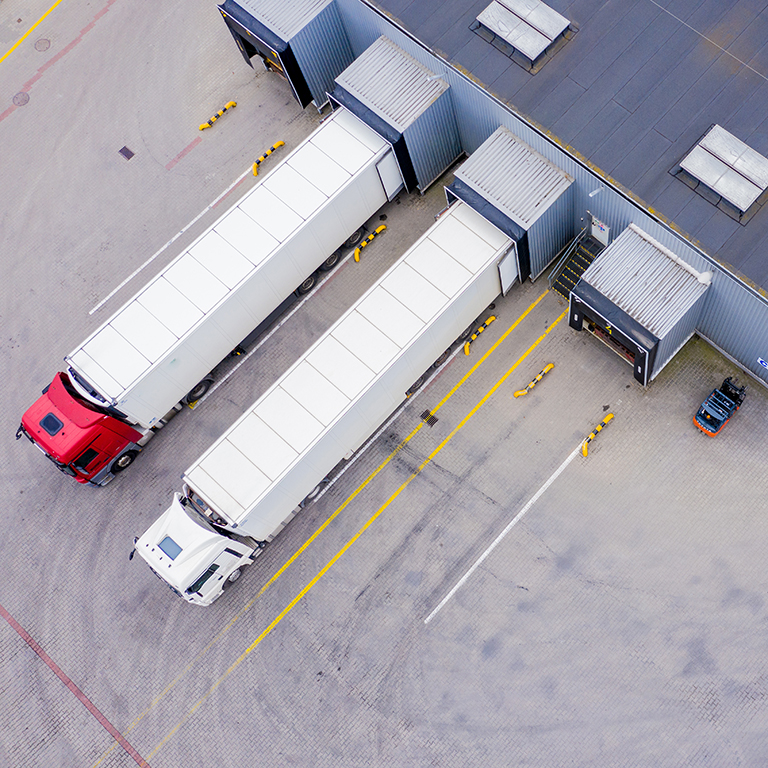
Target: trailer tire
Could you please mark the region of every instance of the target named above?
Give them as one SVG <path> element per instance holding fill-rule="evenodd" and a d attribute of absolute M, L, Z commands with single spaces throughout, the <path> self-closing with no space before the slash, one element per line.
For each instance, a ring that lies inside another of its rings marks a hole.
<path fill-rule="evenodd" d="M 459 340 L 462 341 L 466 340 L 471 335 L 474 328 L 474 323 L 465 329 L 459 336 Z"/>
<path fill-rule="evenodd" d="M 341 255 L 340 251 L 338 249 L 320 265 L 319 270 L 325 272 L 331 270 L 339 262 Z"/>
<path fill-rule="evenodd" d="M 187 394 L 184 399 L 184 402 L 189 405 L 195 402 L 204 396 L 208 391 L 213 383 L 213 379 L 208 376 L 193 387 Z"/>
<path fill-rule="evenodd" d="M 313 274 L 308 277 L 297 287 L 296 292 L 299 296 L 309 293 L 315 285 L 316 281 L 316 274 Z"/>
<path fill-rule="evenodd" d="M 345 242 L 343 247 L 352 248 L 359 244 L 363 237 L 365 232 L 364 228 L 361 227 L 349 236 Z"/>
<path fill-rule="evenodd" d="M 118 457 L 113 463 L 111 467 L 111 472 L 116 473 L 120 472 L 128 468 L 133 462 L 138 454 L 137 451 L 130 450 Z"/>
<path fill-rule="evenodd" d="M 451 353 L 451 349 L 450 347 L 444 351 L 434 362 L 432 366 L 435 370 L 436 369 L 443 365 L 448 359 Z"/>

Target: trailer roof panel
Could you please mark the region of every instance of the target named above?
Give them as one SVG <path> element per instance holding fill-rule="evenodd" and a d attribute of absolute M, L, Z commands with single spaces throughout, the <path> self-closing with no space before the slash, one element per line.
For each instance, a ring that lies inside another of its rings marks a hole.
<path fill-rule="evenodd" d="M 391 339 L 358 312 L 354 311 L 341 320 L 334 328 L 332 336 L 340 342 L 354 355 L 368 367 L 376 373 L 380 373 L 401 349 Z"/>
<path fill-rule="evenodd" d="M 334 0 L 293 0 L 289 3 L 285 0 L 235 0 L 239 5 L 283 40 L 287 42 L 302 29 Z"/>
<path fill-rule="evenodd" d="M 242 508 L 234 498 L 217 480 L 218 479 L 224 484 L 224 477 L 215 479 L 209 474 L 203 466 L 196 466 L 184 476 L 204 498 L 215 498 L 218 511 L 229 516 L 237 516 Z"/>
<path fill-rule="evenodd" d="M 121 387 L 127 386 L 133 379 L 137 370 L 144 370 L 150 362 L 141 353 L 110 325 L 103 328 L 103 332 L 89 341 L 82 350 L 71 357 L 73 361 L 91 383 L 98 387 L 101 392 L 112 397 L 117 397 Z M 112 386 L 114 382 L 121 386 L 116 389 Z M 110 372 L 104 377 L 105 368 Z"/>
<path fill-rule="evenodd" d="M 294 460 L 298 454 L 287 442 L 254 413 L 250 413 L 239 425 L 228 434 L 228 441 L 251 460 L 270 480 L 274 480 L 290 462 Z"/>
<path fill-rule="evenodd" d="M 487 241 L 476 234 L 465 224 L 455 217 L 451 217 L 444 226 L 434 231 L 430 238 L 433 242 L 443 250 L 454 255 L 471 273 L 484 264 L 491 255 L 497 249 L 491 246 Z M 477 218 L 486 221 L 476 213 Z"/>
<path fill-rule="evenodd" d="M 383 330 L 398 346 L 403 347 L 414 337 L 425 323 L 390 293 L 381 286 L 367 295 L 357 307 L 357 311 L 375 325 Z"/>
<path fill-rule="evenodd" d="M 278 387 L 266 394 L 253 411 L 295 450 L 300 453 L 318 436 L 324 427 L 321 423 L 282 388 Z"/>
<path fill-rule="evenodd" d="M 267 177 L 263 183 L 264 188 L 283 202 L 305 220 L 311 216 L 328 198 L 327 196 L 289 165 L 285 165 L 280 174 L 274 174 Z"/>
<path fill-rule="evenodd" d="M 188 251 L 198 262 L 210 272 L 216 274 L 217 278 L 231 290 L 253 269 L 253 264 L 216 232 L 213 230 Z"/>
<path fill-rule="evenodd" d="M 291 396 L 326 426 L 344 409 L 349 402 L 349 398 L 344 394 L 307 361 L 303 362 L 282 379 L 281 385 Z"/>
<path fill-rule="evenodd" d="M 272 195 L 263 184 L 254 189 L 249 196 L 242 201 L 239 206 L 240 211 L 246 213 L 275 239 L 275 243 L 269 251 L 273 250 L 277 243 L 285 240 L 303 223 L 303 219 L 285 203 Z M 217 227 L 217 231 L 221 232 L 221 228 Z"/>
<path fill-rule="evenodd" d="M 165 278 L 199 308 L 204 314 L 211 310 L 228 292 L 228 288 L 188 252 L 172 265 L 165 273 Z"/>
<path fill-rule="evenodd" d="M 371 45 L 343 72 L 336 79 L 336 83 L 386 122 L 402 133 L 424 113 L 449 87 L 448 83 L 383 35 Z"/>
<path fill-rule="evenodd" d="M 354 174 L 370 160 L 374 152 L 354 134 L 342 127 L 337 118 L 322 131 L 317 134 L 310 142 L 326 154 L 334 156 L 348 173 Z M 371 134 L 374 133 L 360 122 L 360 126 Z M 339 110 L 340 115 L 349 114 L 344 110 Z M 387 145 L 380 139 L 382 147 Z"/>
<path fill-rule="evenodd" d="M 427 239 L 416 249 L 411 254 L 405 261 L 420 274 L 429 280 L 443 293 L 447 296 L 453 296 L 466 282 L 471 276 L 471 272 L 461 265 L 444 250 L 431 240 Z"/>
<path fill-rule="evenodd" d="M 206 468 L 239 504 L 247 504 L 249 499 L 262 493 L 270 484 L 270 479 L 258 469 L 254 463 L 230 441 L 226 440 L 221 442 L 209 456 Z"/>
<path fill-rule="evenodd" d="M 150 362 L 154 362 L 166 352 L 176 340 L 176 336 L 169 331 L 161 322 L 144 307 L 134 302 L 112 319 L 110 325 Z"/>
<path fill-rule="evenodd" d="M 138 298 L 138 302 L 145 307 L 176 336 L 180 337 L 204 315 L 201 311 L 163 276 L 162 276 L 149 285 L 146 289 Z"/>
<path fill-rule="evenodd" d="M 397 268 L 387 275 L 382 284 L 386 290 L 402 303 L 408 307 L 423 321 L 429 321 L 439 310 L 447 297 L 436 287 L 405 263 L 400 263 Z"/>
<path fill-rule="evenodd" d="M 509 237 L 490 222 L 481 216 L 469 205 L 460 206 L 455 210 L 454 217 L 459 221 L 466 226 L 471 227 L 472 231 L 487 243 L 495 250 L 500 249 L 504 244 L 509 242 Z"/>
<path fill-rule="evenodd" d="M 328 335 L 313 347 L 306 357 L 310 364 L 349 398 L 354 398 L 374 377 L 374 372 L 360 360 L 348 349 L 332 336 Z"/>
<path fill-rule="evenodd" d="M 343 108 L 336 111 L 335 116 L 335 123 L 374 153 L 380 152 L 388 143 L 375 131 L 346 108 Z"/>
<path fill-rule="evenodd" d="M 335 193 L 350 177 L 350 173 L 311 142 L 305 145 L 292 156 L 288 163 L 292 167 L 328 197 Z"/>

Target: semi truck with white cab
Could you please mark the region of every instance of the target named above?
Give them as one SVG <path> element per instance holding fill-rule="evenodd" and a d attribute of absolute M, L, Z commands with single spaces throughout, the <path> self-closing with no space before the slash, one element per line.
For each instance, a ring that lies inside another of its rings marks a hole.
<path fill-rule="evenodd" d="M 226 584 L 238 578 L 243 566 L 251 563 L 301 508 L 302 503 L 343 459 L 350 456 L 403 401 L 408 388 L 518 276 L 514 241 L 460 199 L 444 211 L 436 222 L 257 402 L 182 475 L 183 486 L 161 517 L 136 541 L 135 549 L 158 577 L 186 602 L 207 606 L 220 596 Z"/>
<path fill-rule="evenodd" d="M 199 399 L 212 384 L 212 370 L 234 350 L 253 340 L 297 294 L 309 292 L 320 270 L 329 269 L 339 260 L 341 246 L 350 240 L 377 211 L 404 187 L 392 146 L 344 107 L 333 112 L 313 133 L 108 320 L 65 358 L 65 370 L 56 374 L 39 399 L 24 413 L 15 437 L 27 436 L 61 471 L 80 482 L 102 487 L 130 464 L 154 434 L 187 404 Z"/>

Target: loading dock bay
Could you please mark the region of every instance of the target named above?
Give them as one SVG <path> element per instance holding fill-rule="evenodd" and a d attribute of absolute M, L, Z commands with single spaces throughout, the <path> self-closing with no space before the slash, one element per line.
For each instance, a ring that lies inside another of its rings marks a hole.
<path fill-rule="evenodd" d="M 162 509 L 181 472 L 361 292 L 429 226 L 444 203 L 440 187 L 387 206 L 387 233 L 346 266 L 194 414 L 184 413 L 121 481 L 98 491 L 69 484 L 29 447 L 10 440 L 20 414 L 65 353 L 104 318 L 87 313 L 279 138 L 294 146 L 317 125 L 318 115 L 300 112 L 282 81 L 244 70 L 214 7 L 196 1 L 172 51 L 163 46 L 161 30 L 127 24 L 132 11 L 117 2 L 31 92 L 30 102 L 0 122 L 13 192 L 3 204 L 8 252 L 31 255 L 3 284 L 5 389 L 1 488 L 7 505 L 0 604 L 150 766 L 240 766 L 254 759 L 294 765 L 554 765 L 574 759 L 590 765 L 645 764 L 759 765 L 766 753 L 765 587 L 766 503 L 758 482 L 764 467 L 766 392 L 751 381 L 747 402 L 717 440 L 706 439 L 690 422 L 697 404 L 734 367 L 695 336 L 646 391 L 633 381 L 631 367 L 593 338 L 568 329 L 565 302 L 545 292 L 545 280 L 515 288 L 493 309 L 497 318 L 465 354 L 459 353 L 322 498 L 311 505 L 211 609 L 195 610 L 177 600 L 128 554 L 131 542 Z M 0 741 L 0 764 L 129 766 L 137 763 L 7 621 L 0 623 L 5 726 Z M 617 415 L 584 457 L 577 456 L 427 626 L 427 617 L 608 411 Z M 530 311 L 439 410 L 434 427 L 423 426 L 271 585 L 270 580 L 389 456 L 394 449 L 530 307 Z M 102 53 L 99 35 L 115 32 L 125 53 L 81 91 L 82 72 Z M 107 96 L 121 76 L 141 77 L 146 91 L 111 101 L 114 114 L 72 106 Z M 20 87 L 44 61 L 31 45 L 9 60 L 3 76 Z M 231 97 L 239 105 L 168 171 L 170 163 L 194 140 L 196 125 Z M 62 48 L 92 21 L 87 10 L 69 9 L 55 20 Z M 106 306 L 111 311 L 177 253 L 171 248 Z M 67 138 L 29 143 L 30 125 L 68 125 Z M 141 104 L 159 104 L 171 91 L 170 105 L 141 126 L 131 123 Z M 511 396 L 550 361 L 556 368 L 523 399 Z M 440 445 L 527 351 L 527 356 L 441 449 Z M 385 504 L 383 511 L 319 580 L 317 576 Z M 313 585 L 268 634 L 263 634 L 308 585 Z M 161 90 L 149 76 L 158 66 L 169 74 Z M 129 162 L 116 152 L 125 144 L 138 152 Z M 194 89 L 187 80 L 200 70 L 208 74 Z M 414 480 L 392 497 L 439 447 Z M 211 27 L 210 40 L 199 40 L 200 26 Z M 118 186 L 122 208 L 107 194 Z"/>

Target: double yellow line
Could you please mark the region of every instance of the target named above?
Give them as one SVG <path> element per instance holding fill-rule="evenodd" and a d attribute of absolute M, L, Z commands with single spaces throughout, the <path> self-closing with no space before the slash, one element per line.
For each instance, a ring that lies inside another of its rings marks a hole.
<path fill-rule="evenodd" d="M 151 752 L 146 759 L 151 760 L 240 664 L 282 621 L 290 612 L 402 492 L 440 452 L 455 435 L 493 394 L 509 376 L 565 316 L 565 311 L 549 327 L 516 361 L 451 432 L 408 478 L 344 545 L 321 570 L 233 663 Z M 133 722 L 126 731 L 125 736 L 132 731 L 196 664 L 252 606 L 299 557 L 338 516 L 351 503 L 418 433 L 424 426 L 424 421 L 420 423 L 406 436 L 384 460 L 345 500 L 264 585 L 259 591 L 227 624 L 216 636 L 150 704 Z M 439 402 L 430 412 L 434 414 L 445 405 L 483 363 L 520 324 L 544 298 L 549 291 L 544 291 L 515 321 Z M 92 767 L 98 766 L 115 747 L 116 742 Z"/>

